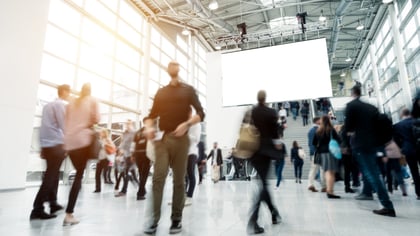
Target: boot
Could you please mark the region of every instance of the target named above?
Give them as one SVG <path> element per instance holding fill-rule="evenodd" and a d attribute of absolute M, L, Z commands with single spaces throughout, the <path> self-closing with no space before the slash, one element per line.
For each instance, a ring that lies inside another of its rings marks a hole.
<path fill-rule="evenodd" d="M 264 233 L 264 228 L 260 227 L 257 223 L 258 222 L 254 221 L 250 220 L 247 227 L 247 233 L 250 234 L 260 234 Z"/>

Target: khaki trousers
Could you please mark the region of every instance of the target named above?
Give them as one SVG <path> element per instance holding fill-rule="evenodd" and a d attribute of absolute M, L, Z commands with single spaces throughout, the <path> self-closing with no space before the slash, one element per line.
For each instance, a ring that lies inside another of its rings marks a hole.
<path fill-rule="evenodd" d="M 153 205 L 153 217 L 154 223 L 158 223 L 160 218 L 162 199 L 165 182 L 169 169 L 169 167 L 172 168 L 173 178 L 172 212 L 171 219 L 173 221 L 180 221 L 182 218 L 182 212 L 184 207 L 185 195 L 185 179 L 188 157 L 189 142 L 188 134 L 181 137 L 175 137 L 169 134 L 163 136 L 162 140 L 154 142 L 156 159 L 154 165 L 154 171 L 152 181 Z"/>

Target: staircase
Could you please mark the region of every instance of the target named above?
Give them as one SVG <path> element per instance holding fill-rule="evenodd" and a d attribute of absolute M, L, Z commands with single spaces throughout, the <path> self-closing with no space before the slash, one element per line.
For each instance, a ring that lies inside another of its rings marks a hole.
<path fill-rule="evenodd" d="M 307 156 L 304 162 L 302 173 L 302 179 L 307 179 L 310 167 L 309 154 L 309 150 L 308 143 L 307 134 L 310 128 L 312 128 L 312 118 L 308 119 L 309 124 L 303 127 L 302 117 L 299 115 L 295 121 L 291 115 L 291 113 L 287 119 L 287 127 L 284 131 L 284 136 L 283 140 L 286 145 L 287 151 L 287 155 L 285 165 L 283 171 L 283 179 L 294 179 L 294 166 L 290 162 L 290 151 L 292 147 L 293 141 L 297 141 L 299 145 L 304 149 Z M 273 164 L 268 177 L 268 178 L 276 179 L 274 164 Z M 312 117 L 311 115 L 308 117 Z"/>

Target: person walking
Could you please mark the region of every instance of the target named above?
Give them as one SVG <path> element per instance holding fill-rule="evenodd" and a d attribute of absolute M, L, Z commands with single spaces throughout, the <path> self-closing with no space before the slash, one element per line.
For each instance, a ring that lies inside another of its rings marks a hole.
<path fill-rule="evenodd" d="M 328 116 L 326 115 L 321 117 L 320 126 L 317 130 L 313 140 L 313 145 L 318 148 L 316 150 L 317 155 L 320 155 L 321 161 L 321 165 L 325 175 L 327 190 L 326 188 L 327 197 L 333 199 L 340 198 L 340 196 L 334 194 L 335 173 L 339 171 L 339 161 L 330 153 L 329 148 L 329 143 L 332 138 L 336 139 L 340 144 L 340 139 L 337 133 L 333 127 Z"/>
<path fill-rule="evenodd" d="M 172 223 L 169 230 L 171 234 L 182 232 L 182 212 L 184 207 L 185 195 L 185 178 L 188 156 L 189 143 L 188 130 L 191 126 L 204 120 L 205 115 L 195 90 L 193 87 L 182 82 L 179 77 L 180 66 L 177 62 L 171 61 L 168 66 L 167 71 L 171 79 L 168 85 L 158 90 L 154 98 L 152 108 L 149 115 L 145 121 L 145 134 L 149 141 L 153 139 L 156 158 L 154 165 L 154 170 L 152 183 L 153 201 L 153 209 L 152 220 L 145 228 L 144 233 L 149 234 L 156 232 L 160 218 L 164 184 L 168 173 L 169 167 L 172 168 L 173 178 L 172 211 L 171 217 Z M 159 117 L 159 132 L 157 133 L 153 123 Z M 192 106 L 195 111 L 195 115 L 189 117 L 189 112 Z"/>
<path fill-rule="evenodd" d="M 221 175 L 221 170 L 223 163 L 222 152 L 220 148 L 218 148 L 218 143 L 214 141 L 213 148 L 207 157 L 207 161 L 210 157 L 211 158 L 212 174 L 212 178 L 214 183 L 217 183 L 222 176 Z"/>
<path fill-rule="evenodd" d="M 145 127 L 141 127 L 135 134 L 134 138 L 135 148 L 133 155 L 136 162 L 139 173 L 139 186 L 137 194 L 137 200 L 143 200 L 145 199 L 146 191 L 145 187 L 151 166 L 149 158 L 148 158 L 146 153 L 147 139 L 144 133 Z"/>
<path fill-rule="evenodd" d="M 57 217 L 54 213 L 64 208 L 59 204 L 57 202 L 57 194 L 59 178 L 59 169 L 65 157 L 65 151 L 63 147 L 64 140 L 65 107 L 70 95 L 70 85 L 60 85 L 57 90 L 58 92 L 58 99 L 45 105 L 43 109 L 39 137 L 40 135 L 41 156 L 46 162 L 46 170 L 40 187 L 33 204 L 33 209 L 30 215 L 30 220 L 41 219 L 49 219 Z M 50 215 L 44 211 L 44 202 L 49 202 L 50 206 Z"/>
<path fill-rule="evenodd" d="M 308 190 L 314 192 L 318 192 L 318 191 L 315 187 L 315 179 L 317 174 L 321 172 L 320 176 L 321 188 L 321 192 L 326 192 L 326 185 L 325 180 L 321 166 L 321 161 L 316 159 L 315 155 L 316 150 L 316 146 L 313 145 L 313 140 L 317 130 L 320 124 L 320 117 L 316 117 L 312 119 L 313 123 L 313 127 L 309 130 L 307 135 L 308 139 L 309 153 L 310 157 L 311 165 L 308 176 Z"/>
<path fill-rule="evenodd" d="M 383 144 L 378 141 L 385 138 L 377 135 L 377 131 L 380 127 L 376 128 L 378 121 L 379 113 L 376 107 L 360 100 L 361 88 L 356 85 L 351 90 L 353 100 L 347 104 L 345 111 L 345 124 L 344 122 L 345 132 L 352 136 L 351 141 L 352 152 L 358 164 L 363 175 L 364 183 L 362 193 L 355 199 L 362 200 L 373 200 L 372 191 L 376 192 L 383 208 L 378 210 L 373 210 L 373 213 L 386 216 L 395 217 L 396 213 L 392 202 L 390 199 L 383 182 L 380 178 L 380 173 L 377 161 L 377 152 L 383 150 Z"/>
<path fill-rule="evenodd" d="M 79 97 L 73 101 L 67 106 L 65 122 L 64 145 L 68 153 L 72 163 L 76 170 L 76 175 L 70 190 L 68 203 L 66 210 L 66 214 L 63 222 L 63 226 L 73 225 L 80 222 L 73 215 L 74 209 L 81 186 L 81 183 L 86 165 L 89 158 L 93 158 L 90 155 L 90 146 L 94 133 L 93 126 L 100 121 L 99 105 L 96 99 L 91 96 L 91 87 L 90 83 L 87 83 L 82 86 Z"/>
<path fill-rule="evenodd" d="M 107 179 L 106 174 L 106 169 L 108 168 L 110 160 L 113 160 L 115 157 L 116 148 L 115 145 L 109 136 L 108 130 L 104 128 L 100 130 L 99 136 L 101 144 L 101 149 L 99 153 L 98 161 L 96 165 L 95 176 L 95 188 L 94 193 L 98 193 L 101 192 L 101 173 L 103 173 L 103 176 L 106 183 Z"/>
<path fill-rule="evenodd" d="M 280 155 L 275 158 L 275 167 L 276 175 L 277 179 L 275 188 L 276 190 L 279 189 L 280 183 L 282 179 L 282 174 L 285 162 L 285 158 L 287 155 L 287 148 L 283 141 L 280 141 L 282 142 L 278 144 L 279 150 L 280 151 L 279 153 Z"/>
<path fill-rule="evenodd" d="M 247 227 L 247 232 L 258 234 L 264 233 L 264 228 L 260 227 L 257 222 L 261 203 L 265 202 L 270 210 L 272 218 L 272 223 L 275 224 L 279 223 L 281 219 L 280 215 L 272 200 L 268 189 L 267 174 L 272 160 L 281 155 L 280 151 L 281 147 L 281 143 L 277 129 L 277 125 L 278 116 L 275 110 L 267 107 L 265 103 L 266 99 L 266 92 L 262 90 L 258 92 L 257 97 L 258 104 L 252 109 L 251 116 L 254 124 L 260 133 L 260 147 L 250 159 L 251 163 L 259 175 L 261 183 L 261 187 L 260 191 L 256 196 L 256 201 L 251 206 L 251 215 Z"/>
<path fill-rule="evenodd" d="M 125 196 L 127 192 L 128 184 L 130 180 L 135 180 L 136 183 L 136 178 L 137 178 L 134 171 L 132 171 L 133 165 L 134 165 L 131 147 L 131 145 L 133 142 L 135 133 L 134 126 L 132 120 L 128 119 L 126 123 L 126 128 L 121 137 L 121 142 L 119 148 L 123 151 L 124 155 L 124 161 L 125 165 L 123 187 L 121 191 L 114 196 L 116 197 Z"/>
<path fill-rule="evenodd" d="M 302 172 L 304 161 L 306 155 L 303 150 L 296 141 L 293 141 L 292 147 L 290 152 L 291 162 L 294 166 L 295 182 L 301 184 Z"/>
<path fill-rule="evenodd" d="M 190 141 L 190 145 L 188 153 L 187 171 L 186 180 L 186 195 L 185 206 L 188 206 L 192 204 L 192 199 L 196 184 L 195 170 L 196 162 L 197 164 L 198 150 L 198 144 L 200 140 L 201 132 L 201 125 L 198 123 L 192 126 L 191 126 L 188 132 L 188 134 Z"/>

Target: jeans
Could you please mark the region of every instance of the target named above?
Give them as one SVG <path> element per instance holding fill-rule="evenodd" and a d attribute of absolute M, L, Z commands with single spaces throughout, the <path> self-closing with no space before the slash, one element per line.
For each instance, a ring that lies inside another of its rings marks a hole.
<path fill-rule="evenodd" d="M 186 180 L 186 185 L 187 197 L 188 197 L 192 198 L 196 183 L 195 170 L 195 166 L 197 161 L 197 157 L 195 154 L 192 154 L 188 155 L 187 171 Z"/>
<path fill-rule="evenodd" d="M 39 212 L 43 212 L 44 208 L 43 204 L 47 201 L 52 205 L 57 205 L 57 194 L 59 178 L 59 170 L 62 163 L 65 157 L 65 152 L 61 144 L 56 146 L 46 148 L 42 148 L 43 158 L 45 158 L 47 167 L 44 175 L 42 183 L 33 203 L 33 211 Z"/>
<path fill-rule="evenodd" d="M 294 170 L 295 178 L 297 179 L 301 179 L 302 175 L 302 169 L 304 162 L 303 160 L 296 160 L 296 159 L 293 161 L 294 165 Z"/>
<path fill-rule="evenodd" d="M 291 108 L 292 115 L 294 120 L 296 120 L 297 114 L 297 108 Z"/>
<path fill-rule="evenodd" d="M 390 200 L 387 191 L 383 182 L 380 176 L 380 172 L 379 167 L 377 163 L 377 158 L 376 153 L 377 149 L 371 149 L 366 151 L 354 150 L 353 154 L 357 161 L 359 165 L 361 171 L 363 175 L 364 183 L 362 191 L 362 194 L 368 195 L 368 196 L 372 195 L 373 189 L 377 193 L 379 200 L 383 207 L 387 209 L 394 209 L 393 204 Z"/>
<path fill-rule="evenodd" d="M 276 187 L 280 187 L 279 186 L 282 179 L 282 172 L 284 167 L 285 161 L 285 159 L 283 158 L 280 160 L 276 160 L 275 165 L 275 167 L 277 179 Z"/>
<path fill-rule="evenodd" d="M 69 198 L 66 210 L 66 213 L 70 213 L 69 214 L 73 213 L 74 209 L 77 199 L 81 186 L 81 183 L 88 159 L 89 158 L 90 148 L 89 146 L 82 148 L 70 151 L 69 150 L 69 155 L 72 163 L 73 165 L 76 170 L 76 175 L 69 194 Z"/>

